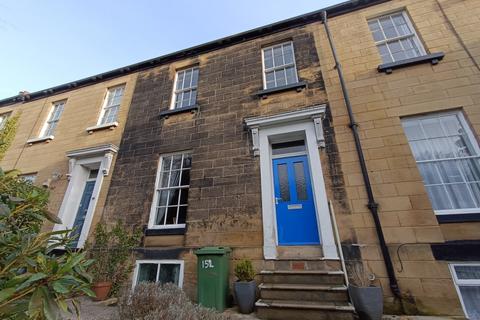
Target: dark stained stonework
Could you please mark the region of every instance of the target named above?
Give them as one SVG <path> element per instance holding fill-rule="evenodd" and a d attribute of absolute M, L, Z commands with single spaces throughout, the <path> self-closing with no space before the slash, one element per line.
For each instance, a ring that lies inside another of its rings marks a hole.
<path fill-rule="evenodd" d="M 244 126 L 244 117 L 281 113 L 325 103 L 326 97 L 313 35 L 308 28 L 304 27 L 243 43 L 175 64 L 161 66 L 139 74 L 104 211 L 104 218 L 111 222 L 120 220 L 143 229 L 147 226 L 153 197 L 157 167 L 160 155 L 175 152 L 188 151 L 192 152 L 192 164 L 186 230 L 184 238 L 184 253 L 181 258 L 185 260 L 185 289 L 192 295 L 193 289 L 188 287 L 195 284 L 195 257 L 192 250 L 204 246 L 229 246 L 233 248 L 232 258 L 239 256 L 259 261 L 263 260 L 262 245 L 263 247 L 259 158 L 253 156 L 249 135 Z M 272 94 L 265 100 L 254 95 L 263 88 L 261 47 L 284 41 L 293 41 L 299 81 L 306 81 L 307 87 L 300 92 L 289 91 Z M 161 113 L 167 110 L 171 102 L 175 69 L 193 64 L 199 65 L 198 110 L 194 113 L 181 113 L 162 117 Z M 161 250 L 171 250 L 169 246 L 149 248 L 155 250 L 149 253 L 149 257 L 165 257 Z M 151 235 L 167 239 L 167 235 Z M 332 137 L 333 131 L 326 135 Z M 242 248 L 249 249 L 245 253 Z"/>

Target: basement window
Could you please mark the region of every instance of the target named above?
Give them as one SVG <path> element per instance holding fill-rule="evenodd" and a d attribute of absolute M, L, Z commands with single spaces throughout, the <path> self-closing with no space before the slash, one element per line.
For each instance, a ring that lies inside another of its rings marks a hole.
<path fill-rule="evenodd" d="M 434 210 L 437 215 L 454 214 L 480 213 L 480 147 L 466 121 L 462 112 L 455 111 L 431 114 L 417 117 L 410 117 L 402 119 L 402 124 L 421 175 Z"/>
<path fill-rule="evenodd" d="M 450 268 L 457 291 L 464 311 L 468 319 L 480 319 L 480 264 L 451 264 Z"/>
<path fill-rule="evenodd" d="M 171 109 L 178 109 L 191 107 L 196 105 L 197 91 L 199 72 L 199 67 L 191 67 L 193 68 L 184 69 L 176 72 L 174 89 Z"/>
<path fill-rule="evenodd" d="M 183 276 L 184 262 L 181 260 L 137 260 L 133 280 L 133 287 L 138 284 L 144 282 L 151 282 L 164 284 L 167 283 L 172 283 L 176 285 L 181 288 L 183 284 Z"/>
<path fill-rule="evenodd" d="M 425 50 L 406 12 L 403 11 L 368 20 L 368 24 L 373 37 L 384 64 L 395 62 L 418 57 L 426 54 Z"/>
<path fill-rule="evenodd" d="M 291 41 L 280 44 L 264 48 L 262 49 L 263 71 L 264 89 L 269 89 L 287 86 L 298 82 L 298 81 L 293 44 Z"/>
<path fill-rule="evenodd" d="M 185 226 L 188 202 L 188 196 L 190 179 L 191 161 L 191 155 L 188 153 L 165 155 L 161 157 L 157 174 L 157 179 L 155 189 L 155 193 L 150 214 L 149 225 L 149 229 L 184 228 Z"/>

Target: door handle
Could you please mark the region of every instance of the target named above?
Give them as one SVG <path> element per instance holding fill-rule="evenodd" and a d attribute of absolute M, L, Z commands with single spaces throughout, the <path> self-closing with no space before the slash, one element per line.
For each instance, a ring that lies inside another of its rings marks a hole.
<path fill-rule="evenodd" d="M 277 205 L 280 199 L 281 200 L 283 199 L 280 197 L 275 197 L 275 204 Z"/>

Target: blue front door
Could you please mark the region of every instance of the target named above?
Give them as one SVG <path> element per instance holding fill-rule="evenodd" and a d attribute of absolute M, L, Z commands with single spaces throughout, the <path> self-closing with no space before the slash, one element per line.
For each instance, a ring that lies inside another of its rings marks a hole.
<path fill-rule="evenodd" d="M 78 239 L 81 233 L 89 207 L 90 201 L 92 197 L 93 191 L 95 184 L 95 180 L 91 181 L 87 181 L 84 189 L 80 203 L 74 223 L 73 228 L 72 235 L 77 235 L 77 238 L 72 242 L 71 247 L 77 247 Z"/>
<path fill-rule="evenodd" d="M 307 156 L 293 156 L 273 160 L 274 189 L 275 197 L 278 238 L 279 245 L 313 245 L 320 244 L 316 215 L 309 169 Z"/>

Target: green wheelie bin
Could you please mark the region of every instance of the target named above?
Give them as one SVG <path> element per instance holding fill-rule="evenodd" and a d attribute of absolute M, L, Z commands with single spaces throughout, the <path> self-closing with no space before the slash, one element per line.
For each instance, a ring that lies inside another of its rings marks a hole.
<path fill-rule="evenodd" d="M 221 312 L 226 308 L 229 291 L 229 256 L 231 249 L 227 247 L 205 247 L 195 251 L 197 258 L 197 275 L 198 279 L 197 286 L 197 293 L 198 303 L 205 307 L 213 308 Z"/>

